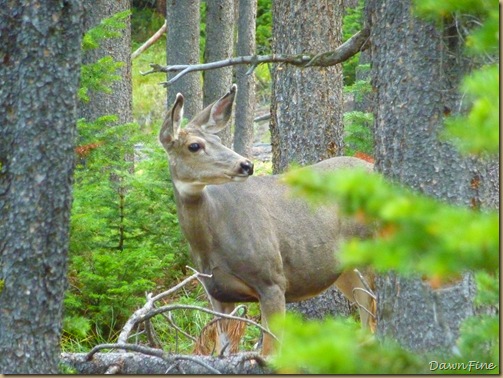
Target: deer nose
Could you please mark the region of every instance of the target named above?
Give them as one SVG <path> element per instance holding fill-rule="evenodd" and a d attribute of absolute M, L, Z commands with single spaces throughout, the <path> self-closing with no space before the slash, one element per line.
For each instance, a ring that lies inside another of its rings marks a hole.
<path fill-rule="evenodd" d="M 253 174 L 254 166 L 252 162 L 247 160 L 248 161 L 242 162 L 240 164 L 242 173 L 245 174 L 251 175 Z"/>

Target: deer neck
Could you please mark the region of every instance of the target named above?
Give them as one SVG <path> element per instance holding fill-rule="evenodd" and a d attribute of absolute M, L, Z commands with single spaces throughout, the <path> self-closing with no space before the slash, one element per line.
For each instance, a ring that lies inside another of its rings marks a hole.
<path fill-rule="evenodd" d="M 207 255 L 211 249 L 212 236 L 208 225 L 211 223 L 212 209 L 210 196 L 204 185 L 200 188 L 191 188 L 191 190 L 186 190 L 187 188 L 182 185 L 181 190 L 179 183 L 174 182 L 174 189 L 175 199 L 177 206 L 178 218 L 184 235 L 190 245 L 193 256 L 195 260 L 206 260 L 205 255 Z M 202 268 L 200 265 L 198 268 Z"/>

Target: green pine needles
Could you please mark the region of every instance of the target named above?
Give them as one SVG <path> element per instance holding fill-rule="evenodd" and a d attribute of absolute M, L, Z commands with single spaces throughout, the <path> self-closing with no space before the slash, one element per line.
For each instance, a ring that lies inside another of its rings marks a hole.
<path fill-rule="evenodd" d="M 78 121 L 78 143 L 71 219 L 70 242 L 69 288 L 66 294 L 64 322 L 63 350 L 82 351 L 101 342 L 114 342 L 118 332 L 135 309 L 144 302 L 146 292 L 159 291 L 173 285 L 183 274 L 183 270 L 188 261 L 187 248 L 179 229 L 165 153 L 156 143 L 157 137 L 148 132 L 142 131 L 136 123 L 117 124 L 117 116 L 112 114 L 91 120 L 83 119 Z M 115 72 L 122 64 L 107 56 L 82 67 L 80 99 L 86 101 L 96 92 L 111 93 L 109 85 L 120 77 Z M 124 24 L 123 19 L 129 16 L 130 12 L 122 12 L 104 21 L 84 35 L 83 50 L 97 47 L 104 39 L 120 37 Z"/>

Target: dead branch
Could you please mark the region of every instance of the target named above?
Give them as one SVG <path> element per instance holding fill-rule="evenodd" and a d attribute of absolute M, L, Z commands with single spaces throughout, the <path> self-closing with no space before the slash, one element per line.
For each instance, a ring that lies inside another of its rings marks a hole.
<path fill-rule="evenodd" d="M 196 357 L 186 356 L 180 355 L 175 357 L 175 360 L 184 360 L 191 361 L 200 365 L 204 367 L 214 374 L 222 374 L 220 371 L 212 367 L 206 363 L 202 361 Z"/>
<path fill-rule="evenodd" d="M 195 337 L 192 336 L 183 330 L 173 321 L 171 316 L 171 312 L 167 315 L 163 313 L 161 314 L 171 326 L 172 327 L 186 337 L 195 343 L 197 341 Z"/>
<path fill-rule="evenodd" d="M 278 341 L 278 338 L 269 330 L 257 323 L 249 319 L 222 313 L 207 309 L 207 308 L 191 305 L 166 305 L 152 310 L 148 313 L 143 316 L 141 320 L 142 321 L 149 319 L 161 313 L 170 311 L 178 309 L 182 309 L 195 310 L 205 312 L 221 318 L 230 319 L 245 322 L 251 324 L 255 326 L 264 332 L 267 333 L 276 340 Z"/>
<path fill-rule="evenodd" d="M 253 122 L 259 122 L 263 121 L 268 120 L 271 118 L 271 114 L 269 113 L 267 114 L 266 114 L 259 116 L 255 118 L 254 118 Z"/>
<path fill-rule="evenodd" d="M 126 344 L 128 339 L 131 331 L 136 325 L 150 318 L 145 316 L 154 308 L 154 303 L 159 300 L 173 293 L 178 290 L 189 282 L 197 278 L 203 274 L 198 272 L 187 278 L 172 288 L 153 297 L 150 292 L 147 296 L 147 301 L 145 305 L 141 308 L 134 312 L 132 316 L 128 320 L 124 326 L 118 338 L 118 343 Z"/>
<path fill-rule="evenodd" d="M 161 35 L 165 33 L 167 28 L 167 21 L 165 21 L 165 22 L 161 28 L 155 33 L 144 43 L 137 50 L 131 54 L 131 60 L 135 59 L 138 56 L 144 51 L 154 44 L 154 43 L 158 41 L 161 36 Z"/>
<path fill-rule="evenodd" d="M 124 326 L 117 340 L 117 345 L 128 345 L 127 343 L 131 332 L 134 328 L 143 322 L 145 322 L 147 336 L 151 345 L 155 345 L 154 337 L 155 335 L 153 329 L 149 329 L 149 320 L 155 316 L 160 314 L 166 318 L 168 322 L 173 328 L 194 341 L 193 337 L 182 330 L 176 325 L 171 317 L 164 314 L 179 309 L 185 309 L 201 311 L 214 315 L 219 319 L 224 318 L 252 324 L 270 335 L 277 340 L 277 337 L 268 330 L 259 324 L 249 319 L 242 317 L 235 316 L 238 310 L 245 308 L 244 314 L 246 314 L 246 307 L 241 305 L 235 308 L 231 314 L 224 314 L 198 306 L 188 305 L 168 305 L 160 307 L 155 307 L 155 302 L 175 292 L 194 279 L 198 279 L 200 283 L 205 287 L 200 277 L 212 277 L 209 275 L 197 272 L 195 269 L 188 267 L 196 273 L 187 278 L 172 288 L 155 296 L 151 293 L 147 294 L 147 300 L 144 306 L 134 312 Z"/>
<path fill-rule="evenodd" d="M 209 370 L 203 364 L 207 365 L 223 374 L 269 374 L 274 373 L 270 366 L 266 366 L 263 359 L 259 356 L 247 353 L 232 355 L 224 358 L 220 358 L 213 356 L 191 356 L 191 360 L 176 358 L 180 355 L 171 355 L 166 353 L 163 358 L 155 356 L 138 353 L 120 353 L 111 352 L 107 353 L 96 353 L 90 361 L 86 357 L 86 353 L 63 353 L 60 360 L 63 365 L 68 366 L 76 370 L 77 374 L 103 374 L 107 372 L 114 372 L 118 374 L 149 374 L 208 374 Z M 120 345 L 119 348 L 123 349 L 125 345 Z M 192 360 L 198 360 L 197 364 Z"/>
<path fill-rule="evenodd" d="M 132 351 L 141 353 L 146 355 L 155 356 L 160 358 L 164 358 L 169 355 L 161 349 L 152 348 L 134 344 L 116 343 L 114 344 L 101 344 L 94 347 L 92 349 L 86 356 L 86 360 L 91 360 L 95 354 L 99 351 L 103 349 L 120 349 Z"/>
<path fill-rule="evenodd" d="M 248 73 L 252 72 L 254 68 L 260 64 L 267 63 L 284 63 L 302 67 L 312 67 L 317 66 L 324 67 L 334 65 L 345 61 L 360 51 L 369 47 L 368 41 L 370 34 L 370 30 L 366 28 L 354 35 L 338 48 L 333 51 L 315 55 L 309 54 L 299 54 L 295 55 L 281 54 L 264 55 L 242 56 L 208 63 L 191 65 L 181 65 L 161 66 L 157 64 L 150 64 L 151 70 L 140 74 L 145 75 L 157 72 L 179 72 L 167 82 L 160 83 L 168 86 L 190 72 L 210 70 L 230 66 L 245 64 L 253 65 Z"/>
<path fill-rule="evenodd" d="M 358 52 L 366 50 L 370 45 L 368 42 L 370 35 L 370 28 L 365 28 L 355 34 L 339 47 L 333 51 L 324 53 L 317 54 L 312 60 L 305 65 L 305 67 L 311 67 L 316 66 L 325 67 L 334 65 L 345 61 L 358 53 Z"/>

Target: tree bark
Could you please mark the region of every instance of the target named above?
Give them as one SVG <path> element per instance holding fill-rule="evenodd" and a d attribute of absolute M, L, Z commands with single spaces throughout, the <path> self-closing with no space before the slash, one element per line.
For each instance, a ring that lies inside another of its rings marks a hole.
<path fill-rule="evenodd" d="M 335 317 L 333 316 L 349 317 L 357 312 L 357 305 L 350 303 L 338 288 L 334 285 L 333 285 L 317 296 L 303 301 L 292 303 L 288 303 L 286 306 L 287 311 L 292 312 L 297 312 L 307 319 L 322 319 L 328 316 Z"/>
<path fill-rule="evenodd" d="M 176 0 L 167 0 L 167 10 L 166 17 L 168 26 L 167 37 L 167 65 L 182 64 L 197 64 L 200 59 L 200 48 L 199 44 L 200 36 L 200 0 L 194 0 L 178 1 Z M 202 96 L 201 77 L 200 73 L 191 73 L 168 88 L 167 108 L 170 109 L 175 99 L 177 93 L 181 93 L 185 96 L 184 117 L 191 120 L 202 108 Z M 168 80 L 175 75 L 168 73 Z"/>
<path fill-rule="evenodd" d="M 121 79 L 110 84 L 111 93 L 93 92 L 88 103 L 79 102 L 79 117 L 92 121 L 104 115 L 114 114 L 118 116 L 118 124 L 132 122 L 133 118 L 132 113 L 132 87 L 131 64 L 131 37 L 130 16 L 126 21 L 127 24 L 120 38 L 107 38 L 101 41 L 98 48 L 86 51 L 83 55 L 83 64 L 93 63 L 106 56 L 110 56 L 116 61 L 122 62 L 123 66 L 117 72 Z M 84 2 L 86 9 L 84 20 L 85 32 L 99 24 L 103 19 L 108 18 L 119 12 L 125 11 L 130 9 L 130 3 L 126 0 L 113 1 L 103 0 L 86 0 Z"/>
<path fill-rule="evenodd" d="M 237 66 L 235 70 L 238 89 L 236 96 L 235 128 L 234 141 L 234 150 L 243 156 L 250 158 L 252 157 L 252 149 L 254 134 L 254 130 L 255 92 L 255 80 L 254 73 L 247 75 L 247 66 Z M 257 0 L 239 0 L 239 7 L 237 21 L 237 33 L 236 56 L 255 55 L 256 44 L 255 40 L 256 34 Z"/>
<path fill-rule="evenodd" d="M 494 195 L 494 181 L 488 168 L 481 162 L 460 155 L 453 146 L 437 137 L 443 128 L 444 114 L 459 111 L 461 96 L 458 85 L 462 76 L 473 64 L 462 52 L 463 42 L 454 20 L 452 25 L 447 24 L 438 30 L 434 25 L 413 16 L 410 1 L 387 0 L 383 1 L 370 0 L 366 7 L 366 16 L 371 28 L 372 85 L 374 89 L 375 141 L 376 169 L 392 180 L 400 182 L 418 191 L 447 202 L 475 207 L 489 203 Z M 459 334 L 459 325 L 462 320 L 474 313 L 473 302 L 474 292 L 472 278 L 468 275 L 460 282 L 439 291 L 433 290 L 416 278 L 406 278 L 390 275 L 378 279 L 376 283 L 378 296 L 378 333 L 381 337 L 390 336 L 409 349 L 421 351 L 430 351 L 434 348 L 452 349 Z M 473 183 L 479 180 L 483 183 L 484 190 Z"/>
<path fill-rule="evenodd" d="M 71 203 L 71 187 L 74 162 L 74 146 L 76 134 L 76 97 L 81 59 L 82 19 L 83 9 L 80 1 L 55 1 L 39 2 L 36 7 L 29 1 L 0 1 L 0 38 L 3 42 L 0 52 L 0 81 L 2 85 L 0 92 L 0 196 L 0 285 L 0 366 L 3 374 L 58 374 L 59 350 L 63 298 L 67 283 L 66 277 L 69 222 Z"/>
<path fill-rule="evenodd" d="M 285 170 L 290 163 L 294 161 L 301 165 L 311 164 L 331 157 L 343 154 L 342 99 L 342 70 L 340 66 L 332 66 L 324 69 L 314 68 L 300 69 L 284 65 L 277 65 L 272 71 L 272 94 L 270 127 L 273 156 L 273 173 L 279 173 Z M 343 7 L 342 0 L 332 1 L 316 1 L 312 0 L 303 2 L 285 0 L 273 2 L 272 10 L 273 16 L 273 34 L 272 49 L 274 53 L 289 54 L 309 53 L 334 50 L 341 44 L 342 35 L 341 30 Z"/>
<path fill-rule="evenodd" d="M 233 54 L 234 36 L 234 0 L 206 0 L 206 41 L 204 57 L 206 62 L 216 61 L 231 58 Z M 204 72 L 203 101 L 203 107 L 205 107 L 218 99 L 229 90 L 232 83 L 232 67 L 226 67 L 215 70 L 212 70 Z M 232 147 L 232 137 L 231 128 L 228 127 L 216 134 L 221 138 L 222 143 L 228 147 Z"/>

